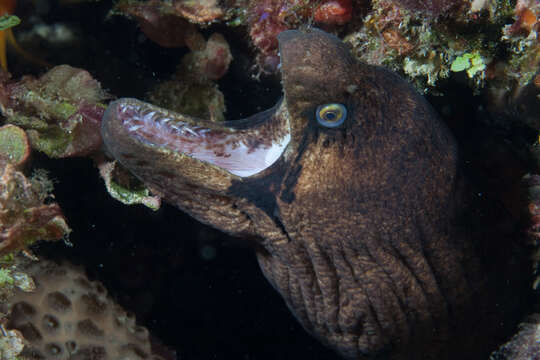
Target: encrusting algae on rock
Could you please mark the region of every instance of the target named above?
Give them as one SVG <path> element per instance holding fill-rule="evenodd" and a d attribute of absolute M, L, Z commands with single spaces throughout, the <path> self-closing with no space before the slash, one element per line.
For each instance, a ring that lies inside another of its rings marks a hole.
<path fill-rule="evenodd" d="M 101 145 L 101 138 L 97 132 L 105 107 L 102 101 L 108 97 L 99 84 L 87 71 L 64 65 L 55 67 L 39 78 L 25 77 L 17 82 L 11 81 L 4 73 L 0 83 L 0 110 L 7 122 L 24 128 L 27 132 L 33 148 L 46 153 L 49 157 L 68 157 L 88 155 L 99 150 Z"/>
<path fill-rule="evenodd" d="M 30 143 L 24 130 L 14 125 L 8 124 L 0 127 L 0 158 L 5 161 L 10 163 L 16 167 L 23 167 L 31 153 Z"/>
<path fill-rule="evenodd" d="M 467 75 L 473 88 L 477 90 L 483 87 L 487 78 L 486 69 L 488 65 L 500 50 L 499 40 L 503 26 L 511 16 L 512 7 L 507 1 L 487 2 L 480 8 L 475 8 L 473 3 L 466 1 L 455 2 L 442 0 L 430 2 L 416 1 L 374 0 L 372 9 L 367 15 L 359 31 L 346 35 L 345 40 L 351 43 L 358 58 L 372 64 L 383 65 L 397 71 L 403 72 L 413 80 L 418 89 L 426 92 L 434 90 L 437 80 L 450 77 L 453 72 L 468 70 Z M 475 65 L 463 66 L 467 59 L 474 59 Z"/>
<path fill-rule="evenodd" d="M 37 240 L 55 240 L 64 239 L 71 231 L 58 204 L 47 204 L 43 201 L 50 195 L 47 186 L 51 182 L 39 173 L 30 179 L 26 178 L 23 173 L 17 170 L 9 163 L 0 164 L 0 255 L 5 255 L 18 250 L 26 249 Z"/>
<path fill-rule="evenodd" d="M 51 196 L 52 187 L 52 181 L 48 179 L 45 171 L 35 171 L 33 176 L 28 178 L 23 174 L 22 169 L 30 154 L 30 147 L 29 142 L 24 131 L 13 125 L 6 125 L 0 128 L 0 257 L 26 248 L 37 240 L 57 240 L 66 238 L 70 231 L 65 218 L 58 204 L 48 202 Z"/>

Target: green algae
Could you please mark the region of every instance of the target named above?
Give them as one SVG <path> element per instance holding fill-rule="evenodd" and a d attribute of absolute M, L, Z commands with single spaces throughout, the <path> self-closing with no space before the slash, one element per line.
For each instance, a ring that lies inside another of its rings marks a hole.
<path fill-rule="evenodd" d="M 145 188 L 133 189 L 129 189 L 118 184 L 112 181 L 108 190 L 111 196 L 117 200 L 127 205 L 138 204 L 142 204 L 146 206 L 155 211 L 159 209 L 159 206 L 157 206 L 152 202 L 147 200 L 151 196 L 149 190 Z"/>
<path fill-rule="evenodd" d="M 21 21 L 20 18 L 14 15 L 4 15 L 0 17 L 0 31 L 6 30 L 10 28 L 20 24 Z"/>
<path fill-rule="evenodd" d="M 28 139 L 23 129 L 13 125 L 7 125 L 0 128 L 0 158 L 1 158 L 15 165 L 23 163 L 29 155 L 30 151 Z"/>
<path fill-rule="evenodd" d="M 15 281 L 11 275 L 11 270 L 3 268 L 0 268 L 0 287 L 5 287 L 6 285 L 10 286 L 14 284 Z"/>
<path fill-rule="evenodd" d="M 485 70 L 486 68 L 486 61 L 479 52 L 474 52 L 472 53 L 466 53 L 462 55 L 457 57 L 452 63 L 450 69 L 454 72 L 460 72 L 466 70 L 467 74 L 469 78 L 473 78 L 477 74 Z"/>
<path fill-rule="evenodd" d="M 46 100 L 33 91 L 28 91 L 24 98 L 24 101 L 35 104 L 39 104 L 39 108 L 42 116 L 51 117 L 57 119 L 57 124 L 51 124 L 39 116 L 20 114 L 13 114 L 9 120 L 10 123 L 27 129 L 29 138 L 34 149 L 43 152 L 49 156 L 54 158 L 61 157 L 69 145 L 73 140 L 73 130 L 75 127 L 75 121 L 70 121 L 70 119 L 77 111 L 76 107 L 66 102 L 59 102 Z"/>
<path fill-rule="evenodd" d="M 32 145 L 36 150 L 40 151 L 53 158 L 58 158 L 62 157 L 66 150 L 73 140 L 73 136 L 69 132 L 65 132 L 58 127 L 52 127 L 43 132 L 33 131 L 28 132 Z"/>
<path fill-rule="evenodd" d="M 140 181 L 128 173 L 123 168 L 116 165 L 116 161 L 99 164 L 100 174 L 105 183 L 105 186 L 109 194 L 115 199 L 126 205 L 142 204 L 155 211 L 159 209 L 161 205 L 160 197 L 156 196 L 152 196 L 150 190 L 143 185 Z"/>

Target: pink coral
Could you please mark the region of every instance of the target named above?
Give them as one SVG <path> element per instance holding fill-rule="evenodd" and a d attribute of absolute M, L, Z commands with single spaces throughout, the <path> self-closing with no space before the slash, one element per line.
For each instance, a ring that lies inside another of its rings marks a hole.
<path fill-rule="evenodd" d="M 278 43 L 277 40 L 277 35 L 283 31 L 289 29 L 289 25 L 285 21 L 287 13 L 291 5 L 290 2 L 277 0 L 265 0 L 261 1 L 253 1 L 250 6 L 248 19 L 249 33 L 253 44 L 261 52 L 257 57 L 257 61 L 261 69 L 266 72 L 274 72 L 277 68 L 279 61 L 277 54 Z"/>
<path fill-rule="evenodd" d="M 227 72 L 229 65 L 232 60 L 232 57 L 229 46 L 225 38 L 220 34 L 216 33 L 211 35 L 206 44 L 204 51 L 201 51 L 202 60 L 198 63 L 204 65 L 204 70 L 201 71 L 209 80 L 218 80 Z"/>
<path fill-rule="evenodd" d="M 316 7 L 314 11 L 314 17 L 315 21 L 320 23 L 334 25 L 342 25 L 350 21 L 352 17 L 352 11 L 353 9 L 351 0 L 330 0 L 323 2 Z"/>
<path fill-rule="evenodd" d="M 258 49 L 257 62 L 262 72 L 275 72 L 279 64 L 277 35 L 283 31 L 290 29 L 297 28 L 314 20 L 322 25 L 342 25 L 351 20 L 353 7 L 351 0 L 327 0 L 321 1 L 299 0 L 259 0 L 250 2 L 248 9 L 248 22 L 249 32 L 253 45 Z"/>

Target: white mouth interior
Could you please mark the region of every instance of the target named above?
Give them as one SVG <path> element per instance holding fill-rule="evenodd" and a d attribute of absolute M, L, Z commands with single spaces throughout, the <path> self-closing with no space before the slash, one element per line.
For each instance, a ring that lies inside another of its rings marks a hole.
<path fill-rule="evenodd" d="M 250 149 L 243 141 L 238 142 L 234 141 L 223 146 L 223 150 L 220 149 L 220 153 L 217 157 L 214 148 L 207 149 L 205 146 L 199 146 L 192 150 L 187 146 L 179 146 L 178 150 L 199 160 L 210 163 L 224 169 L 233 174 L 242 177 L 248 177 L 259 173 L 274 164 L 281 156 L 290 141 L 290 133 L 282 138 L 274 142 L 269 146 L 260 146 L 254 150 Z"/>
<path fill-rule="evenodd" d="M 119 115 L 123 120 L 123 125 L 128 132 L 145 142 L 181 153 L 202 161 L 212 164 L 240 177 L 248 177 L 259 173 L 271 166 L 280 158 L 291 139 L 288 116 L 276 114 L 269 120 L 271 124 L 265 124 L 253 129 L 213 129 L 186 123 L 155 110 L 141 111 L 133 111 L 126 106 L 119 109 Z M 281 136 L 272 135 L 272 141 L 266 138 L 270 132 L 267 128 L 265 136 L 262 126 L 282 128 L 287 131 L 280 131 Z M 130 113 L 131 116 L 121 116 Z"/>

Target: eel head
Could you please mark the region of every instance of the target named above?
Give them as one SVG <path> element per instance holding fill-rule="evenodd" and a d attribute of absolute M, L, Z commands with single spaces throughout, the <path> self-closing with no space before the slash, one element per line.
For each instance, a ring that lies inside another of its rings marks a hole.
<path fill-rule="evenodd" d="M 283 97 L 273 108 L 241 120 L 215 123 L 172 112 L 134 99 L 120 99 L 111 103 L 103 119 L 102 134 L 109 153 L 164 198 L 201 221 L 233 235 L 249 239 L 254 246 L 263 272 L 305 328 L 324 342 L 349 358 L 391 354 L 393 358 L 413 358 L 427 353 L 441 359 L 450 356 L 445 344 L 457 333 L 467 337 L 467 328 L 459 326 L 462 318 L 478 319 L 469 298 L 482 289 L 478 267 L 464 238 L 455 224 L 459 184 L 456 173 L 457 153 L 453 137 L 424 99 L 399 77 L 386 70 L 357 62 L 338 38 L 316 29 L 285 31 L 279 35 Z"/>

